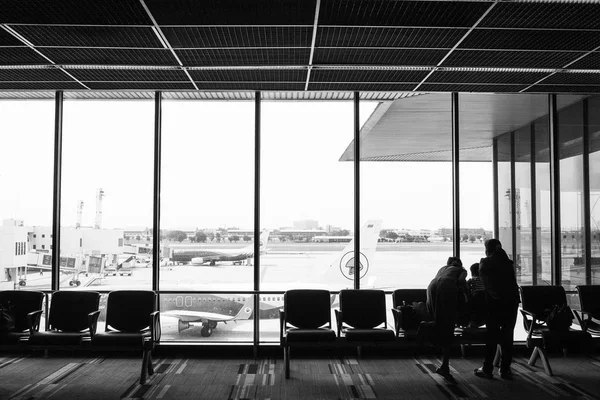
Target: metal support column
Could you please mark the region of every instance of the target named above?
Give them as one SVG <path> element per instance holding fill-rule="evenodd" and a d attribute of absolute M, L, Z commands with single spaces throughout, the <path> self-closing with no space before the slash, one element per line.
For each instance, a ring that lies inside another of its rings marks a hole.
<path fill-rule="evenodd" d="M 550 167 L 550 184 L 551 200 L 550 204 L 551 216 L 551 232 L 552 236 L 551 255 L 551 269 L 552 285 L 561 285 L 562 262 L 561 251 L 560 201 L 560 163 L 558 122 L 557 107 L 557 98 L 555 94 L 549 94 L 548 100 L 549 106 L 549 133 Z"/>
<path fill-rule="evenodd" d="M 458 93 L 455 92 L 451 94 L 451 107 L 452 129 L 452 187 L 453 209 L 453 255 L 456 257 L 460 257 L 460 194 L 459 165 L 460 161 L 459 152 L 459 98 Z"/>
<path fill-rule="evenodd" d="M 162 92 L 157 91 L 155 94 L 155 113 L 154 136 L 154 169 L 153 212 L 153 247 L 152 252 L 153 256 L 152 271 L 152 290 L 158 291 L 160 286 L 160 261 L 161 257 L 160 250 L 160 210 L 161 174 L 161 155 L 162 133 Z"/>
<path fill-rule="evenodd" d="M 260 334 L 260 320 L 259 316 L 260 304 L 260 298 L 259 294 L 260 288 L 260 204 L 261 150 L 261 91 L 255 92 L 255 164 L 254 179 L 255 183 L 254 194 L 254 289 L 255 293 L 254 298 L 254 317 L 253 321 L 254 325 L 253 348 L 254 357 L 257 358 L 258 354 Z"/>
<path fill-rule="evenodd" d="M 532 235 L 531 237 L 532 253 L 532 285 L 537 285 L 538 280 L 538 250 L 537 215 L 537 202 L 536 161 L 535 130 L 535 125 L 533 122 L 530 126 L 530 152 L 531 156 L 530 161 L 530 184 L 531 188 L 530 199 L 530 215 Z M 540 255 L 539 260 L 541 263 L 541 257 Z"/>
<path fill-rule="evenodd" d="M 590 149 L 589 142 L 589 102 L 587 98 L 583 100 L 583 187 L 583 197 L 584 223 L 584 234 L 585 273 L 586 285 L 592 285 L 592 269 L 591 234 L 591 204 L 590 206 L 591 196 L 590 172 L 589 153 Z"/>
<path fill-rule="evenodd" d="M 514 131 L 510 133 L 510 190 L 511 194 L 510 199 L 510 206 L 512 211 L 511 216 L 511 240 L 512 258 L 515 264 L 520 263 L 520 257 L 517 251 L 517 230 L 520 225 L 520 220 L 518 225 L 517 223 L 517 213 L 520 213 L 520 205 L 517 205 L 517 195 L 520 199 L 520 189 L 517 193 L 516 182 L 516 153 L 515 149 L 516 143 Z"/>
<path fill-rule="evenodd" d="M 354 289 L 360 289 L 360 279 L 362 267 L 361 263 L 360 242 L 360 143 L 360 96 L 359 92 L 354 92 L 354 177 L 354 268 Z"/>
<path fill-rule="evenodd" d="M 55 95 L 55 125 L 54 148 L 54 178 L 53 208 L 52 245 L 51 290 L 59 290 L 60 282 L 60 239 L 61 217 L 61 188 L 62 166 L 63 106 L 64 95 L 62 91 L 58 91 Z"/>
<path fill-rule="evenodd" d="M 493 175 L 493 196 L 494 202 L 493 206 L 494 218 L 494 230 L 493 237 L 498 239 L 499 235 L 499 199 L 498 184 L 499 180 L 498 175 L 498 139 L 493 139 L 492 157 Z"/>

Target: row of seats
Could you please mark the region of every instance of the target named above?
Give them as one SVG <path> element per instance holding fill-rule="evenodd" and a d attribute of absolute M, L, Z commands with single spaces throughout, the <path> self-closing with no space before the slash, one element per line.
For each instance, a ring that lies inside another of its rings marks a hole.
<path fill-rule="evenodd" d="M 402 314 L 403 305 L 419 305 L 426 301 L 426 289 L 397 289 L 392 294 L 393 304 L 394 330 L 388 329 L 385 295 L 383 290 L 342 290 L 339 294 L 339 309 L 335 309 L 336 331 L 331 328 L 331 309 L 334 298 L 327 290 L 297 289 L 287 291 L 284 296 L 284 306 L 280 313 L 280 340 L 283 348 L 286 379 L 290 377 L 290 347 L 318 347 L 342 344 L 356 346 L 360 354 L 360 346 L 387 343 L 396 343 L 400 340 L 405 341 L 418 338 L 418 333 L 424 325 L 422 321 L 428 321 L 427 317 L 414 312 L 410 316 Z M 529 364 L 534 365 L 537 358 L 541 358 L 547 373 L 553 375 L 544 348 L 553 333 L 546 325 L 545 320 L 554 305 L 567 304 L 566 292 L 562 286 L 521 286 L 522 306 L 521 311 L 524 317 L 524 328 L 528 332 L 527 346 L 534 350 Z M 600 285 L 577 287 L 582 310 L 574 312 L 581 328 L 561 332 L 560 344 L 575 341 L 582 343 L 591 338 L 590 333 L 600 334 L 598 322 L 600 318 Z M 464 345 L 486 343 L 485 327 L 473 328 L 460 327 L 455 330 L 464 355 Z M 409 318 L 420 318 L 417 323 L 409 322 Z M 415 344 L 419 346 L 421 341 L 417 340 Z"/>
<path fill-rule="evenodd" d="M 59 291 L 52 293 L 47 321 L 47 330 L 43 331 L 39 330 L 45 293 L 38 291 L 9 290 L 0 292 L 0 304 L 10 309 L 15 325 L 11 330 L 0 332 L 0 348 L 26 348 L 36 350 L 84 349 L 110 351 L 142 351 L 142 364 L 140 382 L 144 383 L 148 374 L 154 374 L 151 356 L 155 343 L 159 341 L 161 332 L 156 293 L 152 291 L 136 290 L 121 290 L 109 292 L 107 299 L 104 331 L 97 332 L 97 324 L 101 312 L 99 308 L 101 294 L 93 291 Z"/>

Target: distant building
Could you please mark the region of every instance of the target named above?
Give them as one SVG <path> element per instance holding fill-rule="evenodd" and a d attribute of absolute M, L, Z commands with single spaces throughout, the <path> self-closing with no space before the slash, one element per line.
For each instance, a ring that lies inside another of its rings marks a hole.
<path fill-rule="evenodd" d="M 302 220 L 298 221 L 294 221 L 293 226 L 294 229 L 299 230 L 318 230 L 319 226 L 318 225 L 318 221 L 314 220 Z"/>

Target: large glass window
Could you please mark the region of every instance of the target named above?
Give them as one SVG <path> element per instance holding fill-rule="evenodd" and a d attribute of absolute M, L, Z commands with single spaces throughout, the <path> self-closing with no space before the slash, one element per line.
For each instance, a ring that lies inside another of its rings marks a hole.
<path fill-rule="evenodd" d="M 428 94 L 418 96 L 402 98 L 390 103 L 381 103 L 361 128 L 361 187 L 360 191 L 361 207 L 361 233 L 362 263 L 368 266 L 368 274 L 361 280 L 361 288 L 426 288 L 439 269 L 453 253 L 452 240 L 452 201 L 451 94 Z M 373 229 L 368 226 L 381 222 L 381 228 L 377 238 L 370 238 Z M 372 248 L 371 241 L 378 241 L 375 252 Z"/>
<path fill-rule="evenodd" d="M 595 96 L 588 99 L 588 109 L 587 113 L 588 117 L 589 154 L 590 212 L 591 242 L 591 251 L 592 263 L 591 267 L 592 273 L 592 284 L 600 284 L 600 96 Z"/>
<path fill-rule="evenodd" d="M 25 289 L 49 290 L 51 286 L 50 264 L 42 262 L 50 253 L 52 245 L 52 224 L 54 149 L 54 101 L 43 100 L 31 101 L 20 101 L 2 100 L 0 104 L 0 272 L 0 290 Z"/>
<path fill-rule="evenodd" d="M 498 219 L 499 229 L 498 238 L 501 242 L 503 247 L 510 259 L 515 260 L 513 251 L 512 234 L 513 225 L 512 220 L 512 201 L 514 194 L 511 188 L 511 141 L 512 133 L 507 133 L 497 139 L 497 175 L 498 215 Z"/>
<path fill-rule="evenodd" d="M 153 193 L 154 102 L 150 101 L 98 101 L 64 100 L 61 220 L 60 267 L 60 289 L 75 288 L 101 290 L 126 289 L 151 289 L 152 265 L 148 251 L 151 243 L 148 235 L 133 235 L 129 232 L 146 232 L 152 227 Z M 48 232 L 36 232 L 38 237 L 48 236 Z"/>
<path fill-rule="evenodd" d="M 536 239 L 537 243 L 536 260 L 537 271 L 536 282 L 539 285 L 552 285 L 551 260 L 552 239 L 551 222 L 551 210 L 550 206 L 551 198 L 550 188 L 549 127 L 548 117 L 546 116 L 536 120 L 533 124 L 534 128 L 535 184 L 535 208 L 536 228 L 537 232 Z"/>
<path fill-rule="evenodd" d="M 531 125 L 526 125 L 514 133 L 515 153 L 515 193 L 516 237 L 515 248 L 517 271 L 517 279 L 519 284 L 528 285 L 533 284 L 532 225 L 531 194 L 531 140 L 532 136 Z"/>
<path fill-rule="evenodd" d="M 583 189 L 583 102 L 577 102 L 558 111 L 558 124 L 560 168 L 560 216 L 561 238 L 561 270 L 562 284 L 566 290 L 574 290 L 575 286 L 585 284 L 585 242 L 584 238 L 583 203 L 584 198 Z"/>
<path fill-rule="evenodd" d="M 251 341 L 253 337 L 252 319 L 247 312 L 239 313 L 248 295 L 219 294 L 218 291 L 253 291 L 254 207 L 254 141 L 255 111 L 254 102 L 186 101 L 164 101 L 162 118 L 161 235 L 160 289 L 182 293 L 161 295 L 161 306 L 169 311 L 161 320 L 164 330 L 169 326 L 180 327 L 165 336 L 166 340 L 204 340 L 213 336 L 219 340 Z M 193 291 L 218 292 L 210 295 L 198 294 Z M 236 325 L 219 322 L 237 320 Z M 252 316 L 254 304 L 243 307 L 250 307 Z"/>

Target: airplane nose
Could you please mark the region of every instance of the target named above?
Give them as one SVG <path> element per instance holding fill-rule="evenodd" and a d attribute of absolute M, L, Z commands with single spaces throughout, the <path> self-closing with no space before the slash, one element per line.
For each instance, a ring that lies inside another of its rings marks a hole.
<path fill-rule="evenodd" d="M 185 322 L 181 320 L 178 320 L 178 332 L 180 333 L 184 330 L 189 329 L 190 325 L 189 322 Z"/>

